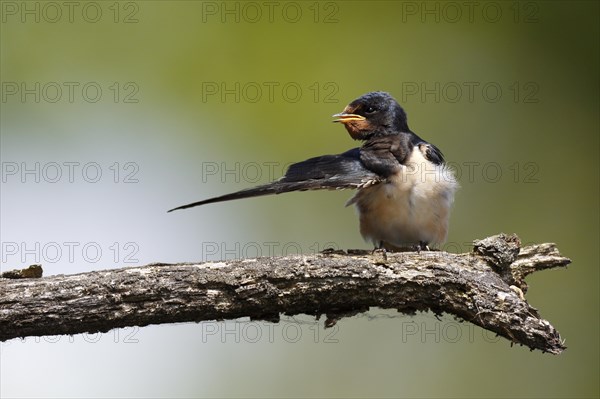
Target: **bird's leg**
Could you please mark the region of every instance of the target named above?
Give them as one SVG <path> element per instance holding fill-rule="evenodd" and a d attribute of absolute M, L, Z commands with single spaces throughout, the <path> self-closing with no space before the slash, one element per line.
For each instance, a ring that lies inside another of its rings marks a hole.
<path fill-rule="evenodd" d="M 382 239 L 374 249 L 373 248 L 372 255 L 377 254 L 375 253 L 381 254 L 385 261 L 386 259 L 387 261 L 387 251 L 384 245 L 384 243 Z"/>
<path fill-rule="evenodd" d="M 420 241 L 416 246 L 415 244 L 414 249 L 419 253 L 423 250 L 430 251 L 430 248 L 428 247 L 428 243 L 423 241 Z"/>

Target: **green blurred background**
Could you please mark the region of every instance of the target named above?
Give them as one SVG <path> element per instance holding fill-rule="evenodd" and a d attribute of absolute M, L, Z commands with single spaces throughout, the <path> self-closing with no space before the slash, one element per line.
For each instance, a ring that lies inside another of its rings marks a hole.
<path fill-rule="evenodd" d="M 3 271 L 41 261 L 47 276 L 162 261 L 173 262 L 317 251 L 326 247 L 365 248 L 353 209 L 343 207 L 351 192 L 301 193 L 215 205 L 172 214 L 164 211 L 178 205 L 279 177 L 287 164 L 317 155 L 341 152 L 358 145 L 329 117 L 365 91 L 389 90 L 407 109 L 411 129 L 440 147 L 459 172 L 461 185 L 452 217 L 448 251 L 468 251 L 471 240 L 502 232 L 516 232 L 524 242 L 556 242 L 562 253 L 572 258 L 572 267 L 531 275 L 527 298 L 560 332 L 569 348 L 560 357 L 533 352 L 446 316 L 439 320 L 429 313 L 411 317 L 378 310 L 340 322 L 334 331 L 326 331 L 310 317 L 287 319 L 280 324 L 238 322 L 168 325 L 114 331 L 107 334 L 15 340 L 1 344 L 0 397 L 599 397 L 599 275 L 599 9 L 598 2 L 414 2 L 410 1 L 262 2 L 139 1 L 135 2 L 1 2 L 1 231 Z"/>

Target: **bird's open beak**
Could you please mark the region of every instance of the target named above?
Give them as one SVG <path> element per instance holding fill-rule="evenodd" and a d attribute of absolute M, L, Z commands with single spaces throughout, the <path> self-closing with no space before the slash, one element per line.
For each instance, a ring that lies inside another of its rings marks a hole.
<path fill-rule="evenodd" d="M 345 123 L 353 121 L 361 121 L 366 119 L 365 117 L 357 114 L 347 113 L 343 112 L 334 115 L 331 117 L 337 118 L 332 121 L 332 122 L 336 122 Z"/>

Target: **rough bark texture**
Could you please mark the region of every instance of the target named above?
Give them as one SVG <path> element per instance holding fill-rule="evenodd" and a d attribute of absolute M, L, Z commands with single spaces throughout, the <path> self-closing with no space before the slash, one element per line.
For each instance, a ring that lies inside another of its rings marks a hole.
<path fill-rule="evenodd" d="M 277 321 L 280 314 L 296 314 L 327 315 L 326 325 L 333 325 L 339 318 L 367 311 L 370 307 L 389 308 L 412 314 L 417 311 L 431 310 L 437 314 L 445 312 L 494 332 L 516 343 L 555 354 L 565 349 L 558 332 L 529 305 L 523 295 L 526 290 L 525 276 L 535 271 L 569 264 L 570 260 L 560 255 L 554 244 L 534 245 L 520 249 L 519 237 L 502 234 L 474 242 L 473 252 L 461 254 L 427 251 L 420 252 L 384 253 L 366 251 L 332 252 L 319 254 L 182 264 L 159 264 L 71 275 L 60 275 L 42 278 L 10 280 L 0 278 L 0 341 L 27 336 L 104 332 L 116 328 L 178 322 L 192 322 L 250 317 L 255 320 Z"/>

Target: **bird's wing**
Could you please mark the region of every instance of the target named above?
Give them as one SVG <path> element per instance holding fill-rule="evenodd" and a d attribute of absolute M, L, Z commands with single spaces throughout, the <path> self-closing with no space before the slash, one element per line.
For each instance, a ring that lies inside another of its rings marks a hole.
<path fill-rule="evenodd" d="M 421 139 L 413 133 L 403 133 L 397 134 L 374 137 L 366 141 L 360 149 L 360 158 L 365 168 L 385 178 L 399 172 L 409 159 L 414 148 L 417 147 L 428 161 L 436 165 L 440 165 L 444 163 L 444 158 L 442 153 L 436 146 Z"/>
<path fill-rule="evenodd" d="M 413 146 L 409 140 L 411 136 L 400 134 L 396 134 L 369 138 L 360 149 L 360 158 L 363 164 L 366 168 L 380 176 L 386 178 L 400 171 L 401 167 L 409 156 Z"/>
<path fill-rule="evenodd" d="M 344 153 L 336 155 L 327 155 L 313 158 L 291 165 L 284 176 L 278 181 L 290 184 L 301 183 L 305 185 L 304 189 L 341 189 L 348 188 L 355 189 L 381 180 L 380 176 L 367 168 L 365 166 L 361 160 L 361 153 L 359 148 L 355 148 Z"/>
<path fill-rule="evenodd" d="M 434 145 L 426 142 L 419 143 L 419 148 L 423 154 L 426 159 L 436 165 L 440 165 L 445 162 L 444 157 L 440 149 Z"/>
<path fill-rule="evenodd" d="M 375 172 L 366 168 L 361 159 L 361 151 L 357 148 L 338 155 L 327 155 L 313 158 L 291 165 L 284 176 L 273 182 L 263 185 L 185 205 L 169 210 L 169 212 L 211 203 L 296 191 L 327 189 L 356 189 L 377 183 L 383 179 Z"/>

